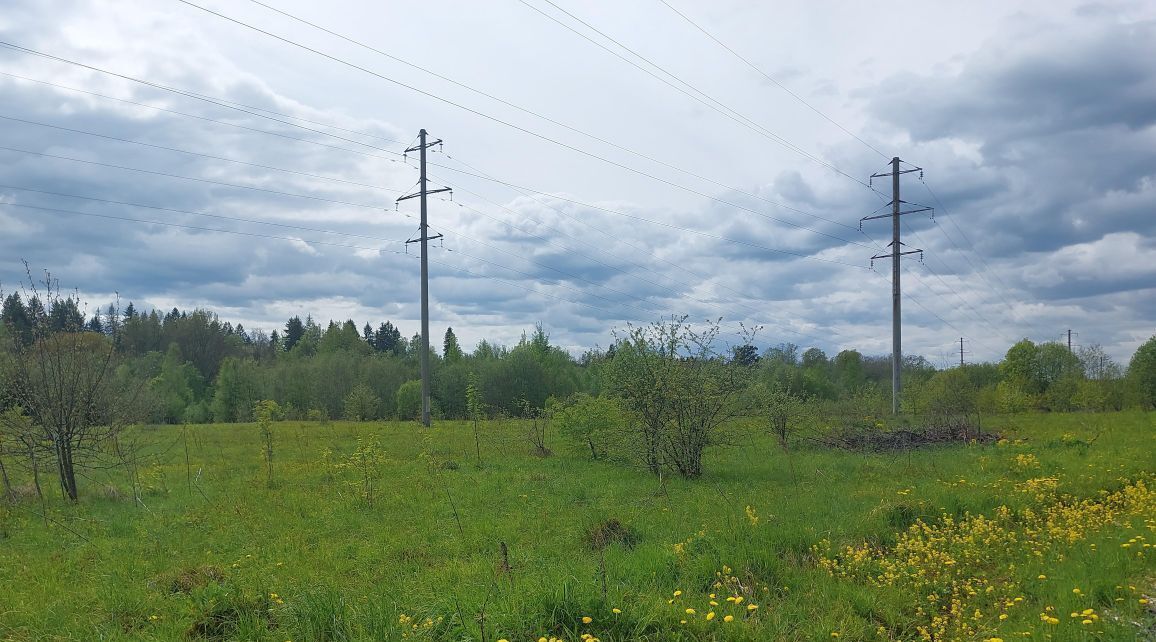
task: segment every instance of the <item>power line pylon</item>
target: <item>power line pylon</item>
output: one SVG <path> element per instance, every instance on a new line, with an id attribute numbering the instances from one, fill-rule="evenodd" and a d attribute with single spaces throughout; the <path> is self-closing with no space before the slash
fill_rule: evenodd
<path id="1" fill-rule="evenodd" d="M 876 259 L 892 258 L 892 305 L 893 319 L 892 328 L 893 332 L 892 361 L 892 390 L 893 394 L 892 411 L 894 415 L 898 415 L 900 406 L 902 356 L 900 262 L 902 256 L 919 253 L 922 260 L 923 249 L 902 250 L 900 218 L 903 215 L 932 210 L 928 207 L 921 207 L 901 212 L 901 205 L 906 203 L 900 199 L 900 175 L 918 171 L 922 174 L 922 168 L 900 169 L 900 157 L 894 157 L 891 162 L 892 172 L 873 174 L 871 179 L 889 176 L 892 178 L 892 214 L 861 217 L 860 228 L 863 221 L 891 217 L 893 238 L 889 245 L 891 252 L 887 254 L 880 254 L 871 257 L 872 265 Z"/>
<path id="2" fill-rule="evenodd" d="M 441 138 L 427 143 L 427 132 L 423 128 L 419 132 L 419 144 L 405 150 L 406 154 L 416 151 L 420 152 L 420 167 L 419 188 L 417 192 L 399 197 L 396 203 L 413 198 L 420 198 L 420 225 L 418 238 L 407 240 L 407 243 L 420 242 L 421 314 L 421 328 L 420 365 L 422 388 L 422 426 L 430 427 L 431 399 L 429 352 L 429 313 L 428 290 L 428 240 L 442 238 L 442 233 L 431 237 L 428 235 L 427 195 L 452 191 L 449 187 L 427 190 L 426 149 L 442 143 Z"/>
<path id="3" fill-rule="evenodd" d="M 960 367 L 964 366 L 964 357 L 965 353 L 964 344 L 965 338 L 961 336 L 960 341 L 960 346 L 959 350 L 960 360 Z"/>

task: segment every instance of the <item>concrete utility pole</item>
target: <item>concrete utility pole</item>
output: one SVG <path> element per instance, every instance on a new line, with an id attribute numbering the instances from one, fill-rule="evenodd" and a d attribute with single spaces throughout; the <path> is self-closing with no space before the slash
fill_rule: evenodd
<path id="1" fill-rule="evenodd" d="M 960 366 L 962 367 L 964 364 L 964 356 L 965 352 L 964 347 L 964 339 L 962 336 L 960 339 Z"/>
<path id="2" fill-rule="evenodd" d="M 1073 352 L 1072 339 L 1072 335 L 1073 333 L 1071 329 L 1067 329 L 1067 346 L 1070 354 Z"/>
<path id="3" fill-rule="evenodd" d="M 417 150 L 420 155 L 419 192 L 399 197 L 396 203 L 416 197 L 420 198 L 420 226 L 418 239 L 407 239 L 407 243 L 420 242 L 421 314 L 421 351 L 419 356 L 422 388 L 422 412 L 421 421 L 423 426 L 427 427 L 431 426 L 430 413 L 431 409 L 430 392 L 429 339 L 428 267 L 428 241 L 442 237 L 441 233 L 432 237 L 428 235 L 427 195 L 451 191 L 449 187 L 427 190 L 426 153 L 427 148 L 443 143 L 440 139 L 428 143 L 426 129 L 421 129 L 419 133 L 419 145 L 404 150 L 406 154 Z"/>
<path id="4" fill-rule="evenodd" d="M 892 169 L 889 173 L 872 174 L 871 179 L 891 176 L 893 194 L 891 214 L 865 217 L 860 220 L 860 228 L 863 221 L 890 217 L 892 221 L 892 232 L 891 253 L 871 256 L 872 264 L 876 259 L 890 258 L 892 263 L 892 309 L 893 313 L 892 326 L 893 333 L 892 368 L 893 414 L 898 415 L 900 406 L 902 355 L 901 326 L 901 293 L 900 262 L 902 256 L 919 253 L 922 259 L 923 250 L 919 249 L 907 251 L 902 250 L 900 227 L 900 216 L 917 212 L 930 211 L 932 208 L 924 207 L 901 212 L 901 204 L 906 203 L 900 199 L 900 175 L 918 171 L 922 173 L 922 168 L 915 168 L 904 170 L 900 168 L 901 159 L 895 156 L 891 161 Z"/>

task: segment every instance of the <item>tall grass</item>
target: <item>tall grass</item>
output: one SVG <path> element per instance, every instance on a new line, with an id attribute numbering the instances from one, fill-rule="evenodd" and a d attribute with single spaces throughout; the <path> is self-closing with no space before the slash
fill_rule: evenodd
<path id="1" fill-rule="evenodd" d="M 190 426 L 186 441 L 177 427 L 144 427 L 134 436 L 151 445 L 149 474 L 167 482 L 133 502 L 130 479 L 116 471 L 97 472 L 83 482 L 80 504 L 49 501 L 46 523 L 37 504 L 23 503 L 0 510 L 0 639 L 243 639 L 266 640 L 480 639 L 537 640 L 541 636 L 578 640 L 583 633 L 609 640 L 903 639 L 917 638 L 919 619 L 911 604 L 926 597 L 830 574 L 819 566 L 814 546 L 827 541 L 833 549 L 864 544 L 886 552 L 911 524 L 994 512 L 1000 505 L 1018 513 L 1061 502 L 1064 495 L 1088 499 L 1156 472 L 1156 424 L 1150 414 L 1125 413 L 1106 415 L 1023 415 L 984 423 L 1007 439 L 999 445 L 958 445 L 884 455 L 802 448 L 784 452 L 769 434 L 707 455 L 703 479 L 659 481 L 644 471 L 589 459 L 589 451 L 546 433 L 553 457 L 534 456 L 525 425 L 511 421 L 480 425 L 480 445 L 467 422 L 438 422 L 427 434 L 414 423 L 274 423 L 278 484 L 269 488 L 261 434 L 256 424 Z M 1120 546 L 1139 535 L 1156 542 L 1151 516 L 1109 525 L 1046 559 L 1017 558 L 1015 577 L 1050 579 L 1026 584 L 1022 605 L 983 631 L 1007 640 L 1024 631 L 1058 640 L 1135 639 L 1156 622 L 1142 596 L 1156 592 L 1150 549 Z M 359 439 L 378 448 L 381 471 L 366 502 L 366 470 L 328 466 L 322 462 L 356 460 Z M 631 532 L 631 544 L 591 545 L 591 534 L 613 519 Z M 1094 602 L 1100 618 L 1094 630 L 1069 619 L 1069 609 Z M 1047 606 L 1063 611 L 1061 625 L 1049 625 L 1039 618 Z M 1055 477 L 1056 487 L 1025 491 L 1027 481 Z"/>

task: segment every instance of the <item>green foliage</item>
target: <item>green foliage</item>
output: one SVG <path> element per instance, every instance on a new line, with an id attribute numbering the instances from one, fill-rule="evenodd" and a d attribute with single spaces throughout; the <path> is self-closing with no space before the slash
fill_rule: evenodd
<path id="1" fill-rule="evenodd" d="M 1001 366 L 1005 380 L 1009 381 L 1026 394 L 1034 396 L 1043 394 L 1048 388 L 1066 378 L 1073 381 L 1084 376 L 1083 366 L 1078 357 L 1067 350 L 1066 346 L 1054 342 L 1037 345 L 1025 338 L 1009 349 Z M 1070 404 L 1070 395 L 1075 391 L 1070 382 L 1063 385 L 1064 393 L 1058 393 L 1053 402 L 1064 407 Z"/>
<path id="2" fill-rule="evenodd" d="M 604 458 L 609 455 L 609 451 L 622 429 L 623 420 L 620 409 L 613 398 L 579 393 L 565 402 L 554 412 L 553 420 L 563 435 L 590 453 L 592 459 Z"/>
<path id="3" fill-rule="evenodd" d="M 1015 381 L 1005 380 L 996 385 L 995 392 L 997 411 L 1004 414 L 1013 414 L 1023 412 L 1033 406 L 1033 398 L 1022 389 Z"/>
<path id="4" fill-rule="evenodd" d="M 328 354 L 343 352 L 348 352 L 358 354 L 367 354 L 373 349 L 363 339 L 356 326 L 352 320 L 347 320 L 341 325 L 331 322 L 318 344 L 317 353 Z"/>
<path id="5" fill-rule="evenodd" d="M 254 406 L 253 413 L 257 421 L 259 433 L 261 437 L 263 458 L 266 464 L 267 480 L 267 486 L 272 487 L 273 483 L 273 455 L 274 439 L 273 424 L 280 416 L 281 410 L 277 403 L 271 400 L 257 401 Z"/>
<path id="6" fill-rule="evenodd" d="M 1081 384 L 1086 381 L 1074 372 L 1069 372 L 1049 385 L 1041 398 L 1041 403 L 1044 409 L 1055 412 L 1067 412 L 1077 408 L 1074 402 L 1076 395 L 1080 392 Z"/>
<path id="7" fill-rule="evenodd" d="M 158 413 L 155 419 L 161 423 L 180 423 L 186 419 L 186 411 L 194 404 L 202 400 L 205 390 L 203 380 L 195 367 L 182 358 L 179 346 L 175 342 L 170 344 L 162 362 L 159 375 L 150 381 L 150 388 L 157 397 L 159 404 Z M 199 410 L 196 415 L 202 414 Z"/>
<path id="8" fill-rule="evenodd" d="M 396 403 L 398 419 L 409 420 L 416 420 L 420 418 L 422 411 L 422 385 L 420 380 L 412 380 L 406 382 L 399 387 L 396 394 L 397 404 Z"/>
<path id="9" fill-rule="evenodd" d="M 931 415 L 940 417 L 969 414 L 976 411 L 978 391 L 968 375 L 967 369 L 954 368 L 935 373 L 922 387 L 919 392 L 921 410 Z"/>
<path id="10" fill-rule="evenodd" d="M 866 377 L 862 355 L 856 350 L 843 350 L 837 354 L 831 365 L 834 381 L 838 390 L 844 394 L 856 391 L 866 384 Z"/>
<path id="11" fill-rule="evenodd" d="M 221 422 L 242 422 L 251 420 L 253 406 L 259 398 L 258 375 L 255 362 L 228 357 L 224 361 L 214 389 L 214 394 L 211 408 L 214 421 Z"/>
<path id="12" fill-rule="evenodd" d="M 792 392 L 779 384 L 768 385 L 760 383 L 753 387 L 754 407 L 766 418 L 768 427 L 778 440 L 780 446 L 784 449 L 788 448 L 791 437 L 807 426 L 814 423 L 818 415 L 818 406 L 816 400 Z"/>
<path id="13" fill-rule="evenodd" d="M 1005 381 L 1028 394 L 1034 394 L 1042 391 L 1042 378 L 1039 368 L 1039 350 L 1033 342 L 1025 338 L 1012 346 L 1007 352 L 1001 366 Z"/>
<path id="14" fill-rule="evenodd" d="M 686 324 L 684 317 L 631 329 L 628 335 L 616 344 L 616 354 L 604 370 L 605 385 L 636 418 L 637 454 L 651 472 L 659 473 L 664 466 L 671 467 L 684 477 L 693 478 L 702 475 L 703 456 L 709 447 L 730 441 L 727 432 L 730 421 L 744 412 L 743 393 L 753 376 L 754 368 L 729 363 L 713 350 L 719 331 L 718 323 L 708 323 L 703 331 L 698 331 Z"/>
<path id="15" fill-rule="evenodd" d="M 1142 407 L 1150 409 L 1156 408 L 1156 335 L 1140 345 L 1130 360 L 1127 375 L 1128 381 L 1138 402 Z"/>
<path id="16" fill-rule="evenodd" d="M 466 390 L 466 399 L 467 417 L 472 421 L 476 423 L 485 417 L 485 407 L 482 401 L 480 393 L 477 375 L 471 372 L 468 376 L 468 380 Z"/>
<path id="17" fill-rule="evenodd" d="M 480 443 L 479 423 L 485 416 L 485 407 L 482 401 L 476 374 L 472 372 L 468 375 L 465 393 L 465 400 L 468 418 L 472 423 L 477 460 L 479 467 L 482 462 Z"/>
<path id="18" fill-rule="evenodd" d="M 357 489 L 359 497 L 368 506 L 372 506 L 375 498 L 377 482 L 381 479 L 386 458 L 378 438 L 365 438 L 357 436 L 355 449 L 347 458 L 339 462 L 332 462 L 332 451 L 327 449 L 323 454 L 324 467 L 332 476 L 344 470 L 352 473 L 353 479 L 348 482 Z"/>
<path id="19" fill-rule="evenodd" d="M 1071 399 L 1071 403 L 1074 408 L 1085 411 L 1098 412 L 1120 409 L 1122 399 L 1119 390 L 1120 386 L 1114 381 L 1084 379 L 1077 382 L 1077 388 Z"/>
<path id="20" fill-rule="evenodd" d="M 463 354 L 455 334 L 454 333 L 452 327 L 448 327 L 445 334 L 443 344 L 443 359 L 448 363 L 456 363 L 462 359 Z"/>
<path id="21" fill-rule="evenodd" d="M 344 415 L 347 420 L 361 421 L 377 419 L 380 407 L 380 400 L 367 385 L 359 382 L 344 399 Z"/>
<path id="22" fill-rule="evenodd" d="M 755 640 L 834 640 L 917 639 L 931 593 L 856 577 L 831 576 L 817 561 L 817 552 L 868 545 L 871 556 L 897 553 L 896 542 L 915 523 L 950 537 L 943 524 L 983 514 L 1002 530 L 976 534 L 968 556 L 957 555 L 960 538 L 936 540 L 920 570 L 946 588 L 936 605 L 950 610 L 951 565 L 987 570 L 975 593 L 995 606 L 973 621 L 978 633 L 960 639 L 1144 640 L 1154 617 L 1138 600 L 1152 596 L 1152 561 L 1137 536 L 1152 537 L 1143 515 L 1056 534 L 1074 542 L 1030 552 L 1032 538 L 1015 522 L 1028 511 L 1096 499 L 1156 470 L 1156 452 L 1140 445 L 1151 437 L 1151 418 L 1132 412 L 1093 417 L 1052 413 L 990 418 L 987 427 L 1007 438 L 1001 445 L 954 445 L 894 454 L 848 453 L 801 447 L 783 454 L 761 419 L 749 419 L 750 442 L 712 452 L 708 481 L 668 480 L 663 494 L 647 473 L 590 461 L 587 450 L 541 459 L 518 448 L 493 449 L 484 468 L 446 466 L 433 480 L 419 454 L 425 449 L 448 454 L 468 452 L 473 442 L 467 422 L 442 421 L 426 432 L 402 423 L 340 423 L 332 428 L 305 423 L 276 423 L 277 492 L 265 492 L 252 481 L 263 476 L 258 430 L 216 425 L 188 427 L 194 484 L 186 485 L 184 456 L 171 457 L 164 429 L 135 428 L 125 438 L 151 440 L 145 467 L 168 487 L 144 499 L 148 509 L 112 496 L 71 506 L 46 492 L 47 515 L 67 526 L 42 524 L 35 502 L 14 505 L 0 523 L 0 567 L 15 569 L 18 580 L 4 583 L 0 638 L 21 640 L 90 639 L 341 640 L 480 640 L 483 609 L 487 641 L 594 635 L 603 641 L 744 642 Z M 521 444 L 528 424 L 514 419 L 485 426 L 496 444 Z M 1019 545 L 992 547 L 983 542 L 1010 529 L 1024 536 Z M 127 488 L 127 471 L 101 471 L 101 481 Z M 1089 608 L 1101 615 L 1095 629 L 1068 615 Z M 1058 486 L 1041 501 L 1035 488 L 1053 476 Z M 501 572 L 499 541 L 507 544 L 510 572 Z M 370 470 L 370 508 L 361 463 L 377 460 Z M 1062 621 L 1054 626 L 1039 619 L 1049 605 Z M 330 448 L 331 479 L 320 464 L 323 448 Z M 364 452 L 376 439 L 379 458 Z"/>

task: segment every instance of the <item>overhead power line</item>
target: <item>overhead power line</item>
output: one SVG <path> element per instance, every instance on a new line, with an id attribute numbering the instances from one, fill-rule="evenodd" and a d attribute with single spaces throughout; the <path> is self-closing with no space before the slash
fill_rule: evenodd
<path id="1" fill-rule="evenodd" d="M 170 222 L 149 220 L 72 210 L 60 209 L 21 204 L 0 202 L 0 207 L 7 207 L 63 214 L 98 218 L 208 232 L 302 243 L 374 252 L 381 254 L 391 254 L 416 260 L 418 257 L 395 250 L 330 242 L 225 229 L 204 227 Z M 477 278 L 491 280 L 544 297 L 602 311 L 613 311 L 607 308 L 580 301 L 576 301 L 524 286 L 496 277 L 478 273 L 462 267 L 431 259 L 430 262 Z M 392 243 L 405 243 L 405 241 L 397 240 Z"/>
<path id="2" fill-rule="evenodd" d="M 301 17 L 257 0 L 249 1 L 285 17 L 320 31 L 456 86 L 470 92 L 590 139 L 613 148 L 733 192 L 800 214 L 837 225 L 850 228 L 845 223 L 817 215 L 767 198 L 752 192 L 723 183 L 656 157 L 641 152 L 606 138 L 555 119 L 459 81 L 397 56 Z"/>
<path id="3" fill-rule="evenodd" d="M 358 150 L 351 150 L 351 149 L 334 146 L 329 146 L 343 151 L 354 152 L 365 154 L 365 152 L 361 152 Z M 810 255 L 806 255 L 795 253 L 791 253 L 802 258 L 813 258 L 816 260 L 824 260 L 817 257 L 811 257 Z M 302 142 L 308 142 L 314 144 L 319 144 L 324 145 L 323 143 L 319 143 L 316 141 L 312 141 L 304 139 L 295 139 L 298 140 L 302 140 Z M 267 132 L 263 130 L 258 130 L 252 130 L 254 131 L 270 134 L 277 135 L 276 133 L 272 132 Z M 328 132 L 324 132 L 318 131 L 317 133 L 323 134 L 329 136 L 333 135 Z M 772 251 L 779 251 L 772 248 L 767 248 L 759 246 L 755 247 L 761 247 L 761 249 L 766 249 Z M 350 140 L 349 142 L 353 142 L 360 145 L 365 145 L 359 141 Z M 229 186 L 247 188 L 251 186 L 240 186 L 228 184 Z M 230 161 L 234 159 L 227 159 L 223 157 L 217 157 L 218 159 Z M 573 201 L 585 206 L 589 206 L 589 204 L 583 203 L 577 201 Z M 730 241 L 735 241 L 732 239 L 727 239 L 724 237 L 719 237 L 723 240 Z M 844 263 L 842 264 L 847 265 L 853 267 L 860 267 L 860 266 Z M 384 150 L 389 153 L 395 154 L 397 153 L 390 150 Z M 300 126 L 294 123 L 285 123 L 295 126 Z M 174 148 L 172 148 L 172 151 L 186 151 L 184 150 L 177 150 Z M 123 169 L 135 170 L 135 168 L 120 168 Z M 296 195 L 285 193 L 285 195 L 296 196 L 300 195 Z M 80 160 L 78 159 L 66 159 L 69 160 Z M 366 155 L 376 156 L 377 155 L 367 154 Z M 232 123 L 222 123 L 227 124 L 233 125 Z M 554 195 L 548 195 L 554 198 Z M 191 178 L 189 177 L 180 177 L 183 178 Z M 509 182 L 505 184 L 510 185 Z M 453 168 L 446 168 L 449 169 L 455 169 Z M 147 107 L 153 107 L 152 105 Z M 191 180 L 197 180 L 196 178 Z M 486 180 L 492 180 L 491 178 Z M 542 194 L 546 194 L 543 191 Z M 690 230 L 693 234 L 693 230 Z M 213 121 L 216 122 L 221 122 L 219 121 Z M 598 208 L 601 209 L 606 209 L 604 208 Z M 393 160 L 392 158 L 388 160 Z M 634 218 L 639 218 L 638 216 Z"/>
<path id="4" fill-rule="evenodd" d="M 715 202 L 798 228 L 845 242 L 850 242 L 845 239 L 786 220 L 771 216 L 753 209 L 719 198 L 685 185 L 624 164 L 497 117 L 392 78 L 368 68 L 332 55 L 317 49 L 197 4 L 188 0 L 175 0 L 182 3 L 243 27 L 388 82 L 539 139 L 618 168 Z"/>
<path id="5" fill-rule="evenodd" d="M 146 80 L 133 77 L 32 49 L 1 40 L 0 45 L 12 49 L 47 59 L 65 63 L 145 85 L 168 92 L 177 94 L 221 107 L 238 111 L 261 118 L 315 132 L 321 134 L 341 138 L 331 133 L 312 129 L 296 123 L 288 122 L 266 115 L 271 113 L 305 122 L 309 122 L 302 118 L 293 116 L 288 116 L 263 108 L 249 106 L 223 99 L 210 97 L 199 93 L 172 87 Z M 351 142 L 371 146 L 359 141 L 345 139 Z M 330 124 L 323 125 L 335 129 L 342 129 Z M 385 138 L 388 142 L 400 143 L 400 141 Z"/>
<path id="6" fill-rule="evenodd" d="M 837 127 L 842 131 L 885 159 L 889 156 L 836 121 L 757 66 L 747 58 L 740 54 L 675 7 L 665 0 L 657 0 L 688 23 L 771 83 L 788 94 L 809 109 Z"/>
<path id="7" fill-rule="evenodd" d="M 167 112 L 213 122 L 218 124 L 236 127 L 251 131 L 280 137 L 341 151 L 398 162 L 398 161 L 367 152 L 296 137 L 274 132 L 249 127 L 176 111 L 102 95 L 87 91 L 32 79 L 26 79 L 73 91 L 77 91 L 100 97 L 138 105 Z M 0 41 L 1 45 L 57 61 L 80 66 L 84 68 L 126 79 L 144 84 L 148 86 L 174 92 L 181 95 L 198 97 L 195 93 L 184 90 L 173 88 L 146 80 L 135 78 L 82 63 L 77 62 Z M 719 203 L 787 224 L 807 231 L 811 231 L 845 243 L 856 245 L 860 244 L 842 237 L 821 232 L 785 220 L 770 216 L 753 209 L 723 200 L 695 190 L 660 179 L 662 181 Z M 401 156 L 398 152 L 384 148 L 377 147 L 339 136 L 330 133 L 301 126 L 285 120 L 271 119 L 277 122 L 345 141 L 367 146 L 391 154 Z M 831 261 L 794 252 L 768 248 L 755 245 L 758 247 L 772 251 L 781 252 L 815 260 L 827 262 Z M 213 98 L 198 98 L 214 104 L 232 109 L 237 108 Z M 430 165 L 458 172 L 462 170 L 448 166 L 444 166 L 431 162 Z M 682 229 L 670 224 L 655 222 L 655 224 Z M 253 113 L 245 109 L 239 109 L 244 113 Z M 486 180 L 495 180 L 487 177 L 480 177 Z M 749 245 L 749 243 L 738 241 L 733 241 Z M 699 234 L 706 234 L 696 231 L 692 232 Z M 510 183 L 503 184 L 514 186 Z M 183 2 L 186 0 L 177 0 Z"/>
<path id="8" fill-rule="evenodd" d="M 746 128 L 789 150 L 794 152 L 855 182 L 870 189 L 870 186 L 851 174 L 846 172 L 829 162 L 805 150 L 692 85 L 641 54 L 550 0 L 543 0 L 548 4 L 660 72 L 687 89 L 678 86 L 602 44 L 524 0 L 518 0 L 524 5 L 582 38 L 661 82 Z"/>
<path id="9" fill-rule="evenodd" d="M 50 196 L 82 200 L 107 204 L 139 208 L 225 220 L 270 226 L 297 230 L 393 243 L 404 242 L 397 240 L 357 233 L 338 231 L 258 219 L 245 218 L 220 214 L 212 212 L 199 211 L 110 199 L 92 196 L 44 190 L 26 187 L 0 184 L 0 189 L 8 189 Z"/>
<path id="10" fill-rule="evenodd" d="M 285 192 L 271 189 L 187 176 L 154 170 L 113 164 L 97 161 L 3 146 L 0 146 L 0 150 L 31 155 L 57 160 L 61 160 L 115 169 L 142 173 L 176 179 L 216 185 L 232 188 L 251 190 L 282 196 L 306 199 L 342 205 L 378 210 L 386 209 L 381 206 L 331 199 L 318 196 Z"/>
<path id="11" fill-rule="evenodd" d="M 330 149 L 388 161 L 394 163 L 403 163 L 397 158 L 391 158 L 370 152 L 334 145 L 311 139 L 297 137 L 278 132 L 251 127 L 244 125 L 125 99 L 77 88 L 0 71 L 0 75 L 12 77 L 31 82 L 131 105 L 251 132 L 304 143 Z M 321 134 L 340 140 L 355 143 L 402 158 L 404 154 L 383 147 L 379 147 L 290 123 L 284 123 L 304 130 Z M 57 61 L 77 65 L 89 69 L 127 79 L 149 86 L 157 86 L 148 81 L 125 76 L 61 58 L 51 57 Z M 184 90 L 171 89 L 179 95 L 188 95 Z M 294 118 L 289 115 L 277 114 L 287 118 Z M 0 42 L 4 46 L 11 46 L 4 43 Z"/>
<path id="12" fill-rule="evenodd" d="M 752 242 L 719 235 L 648 218 L 565 197 L 558 195 L 536 190 L 498 179 L 490 178 L 481 174 L 444 165 L 437 165 L 447 170 L 520 189 L 526 190 L 585 207 L 652 224 L 704 237 L 750 247 L 770 252 L 794 256 L 802 259 L 834 264 L 860 269 L 867 269 L 863 266 L 833 259 L 828 259 L 809 254 L 771 247 Z"/>
<path id="13" fill-rule="evenodd" d="M 462 164 L 474 172 L 462 172 L 467 175 L 503 185 L 570 220 L 594 231 L 614 242 L 623 244 L 635 251 L 650 256 L 659 262 L 702 282 L 708 281 L 709 277 L 689 269 L 683 264 L 664 258 L 650 248 L 633 243 L 619 235 L 615 235 L 579 216 L 572 215 L 545 199 L 554 199 L 589 207 L 595 207 L 547 193 L 535 191 L 498 180 L 480 169 L 454 156 L 446 155 L 450 159 Z M 602 253 L 624 261 L 638 268 L 669 279 L 682 286 L 689 286 L 687 282 L 627 257 L 620 257 L 595 244 L 583 241 L 539 219 L 537 222 Z M 758 317 L 766 317 L 767 312 L 738 301 L 749 296 L 722 283 L 717 281 L 711 286 L 740 298 L 732 301 Z M 785 331 L 805 339 L 821 343 L 830 341 L 830 337 L 840 337 L 839 333 L 830 328 L 823 329 L 829 336 L 823 339 L 782 326 L 776 326 L 777 330 Z M 700 304 L 707 305 L 705 301 L 649 280 L 639 278 L 644 282 L 660 287 L 678 296 L 687 296 Z M 522 214 L 460 186 L 458 188 L 517 216 Z M 512 225 L 510 226 L 549 243 L 554 242 Z M 770 318 L 767 320 L 787 324 L 790 320 Z M 603 210 L 612 213 L 617 213 L 610 210 Z"/>
<path id="14" fill-rule="evenodd" d="M 198 226 L 173 222 L 142 219 L 115 215 L 47 207 L 21 203 L 0 202 L 0 206 L 79 216 L 91 217 L 198 231 L 215 232 L 251 237 L 264 238 L 336 247 L 379 252 L 390 252 L 401 255 L 405 253 L 398 251 L 392 251 L 369 247 L 323 241 L 309 240 L 295 237 L 281 236 L 235 230 Z M 405 243 L 401 240 L 388 240 L 389 243 Z"/>
<path id="15" fill-rule="evenodd" d="M 403 191 L 395 188 L 353 181 L 336 177 L 321 175 L 303 171 L 273 166 L 167 146 L 94 132 L 8 116 L 0 114 L 0 119 L 46 128 L 73 133 L 119 142 L 209 159 L 223 161 L 257 168 L 270 170 L 355 186 L 397 193 Z"/>
<path id="16" fill-rule="evenodd" d="M 959 246 L 956 242 L 937 221 L 937 226 L 944 235 L 961 254 L 975 272 L 1000 298 L 1007 307 L 1008 312 L 1018 319 L 1025 327 L 1034 328 L 1031 324 L 1018 314 L 1014 304 L 1005 296 L 1005 292 L 1010 295 L 1010 289 L 998 274 L 998 272 L 992 271 L 974 244 L 963 230 L 956 222 L 946 207 L 926 181 L 921 179 L 921 183 L 951 224 L 968 244 L 980 263 L 979 268 L 972 262 L 965 249 Z M 1034 327 L 1038 332 L 1038 327 Z"/>

